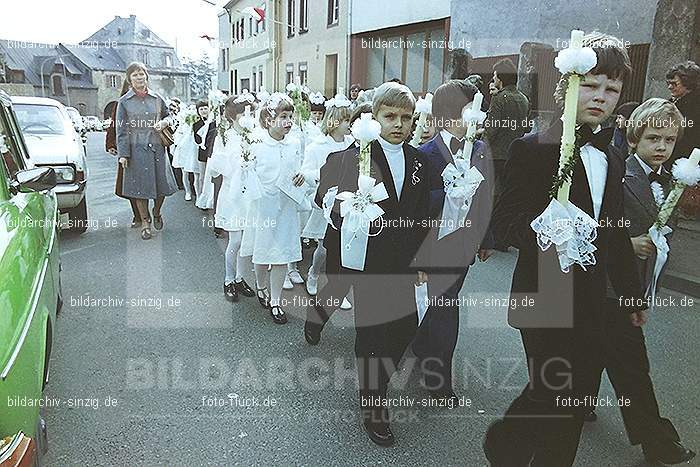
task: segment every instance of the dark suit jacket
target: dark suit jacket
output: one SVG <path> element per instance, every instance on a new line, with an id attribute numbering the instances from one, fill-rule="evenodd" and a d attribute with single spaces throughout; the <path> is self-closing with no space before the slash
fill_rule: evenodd
<path id="1" fill-rule="evenodd" d="M 428 236 L 428 240 L 424 246 L 428 251 L 425 257 L 428 262 L 425 270 L 429 272 L 456 270 L 462 271 L 474 262 L 474 258 L 480 247 L 490 249 L 494 246 L 493 236 L 489 227 L 493 205 L 493 184 L 494 180 L 493 165 L 486 151 L 486 143 L 476 140 L 471 153 L 471 165 L 476 167 L 483 175 L 484 179 L 475 193 L 466 221 L 465 226 L 438 241 L 439 226 L 445 199 L 445 192 L 442 173 L 447 165 L 455 161 L 439 133 L 437 136 L 419 148 L 427 157 L 431 183 L 430 214 L 435 221 Z"/>
<path id="2" fill-rule="evenodd" d="M 626 171 L 624 181 L 624 212 L 630 236 L 635 237 L 646 234 L 658 216 L 658 208 L 653 196 L 649 179 L 636 157 L 631 156 L 626 159 Z M 636 259 L 641 281 L 645 289 L 651 281 L 656 256 L 654 255 L 646 260 Z M 670 188 L 670 183 L 664 187 L 664 196 L 668 195 Z M 670 239 L 670 235 L 666 237 Z"/>
<path id="3" fill-rule="evenodd" d="M 675 160 L 682 157 L 689 157 L 693 149 L 700 147 L 700 91 L 692 91 L 676 101 L 675 104 L 687 121 L 683 136 L 676 142 L 672 156 L 664 165 L 670 170 Z M 692 120 L 692 127 L 688 126 Z"/>
<path id="4" fill-rule="evenodd" d="M 198 160 L 201 162 L 206 162 L 211 155 L 213 150 L 214 141 L 216 136 L 216 122 L 211 122 L 207 131 L 205 139 L 205 143 L 206 149 L 202 151 L 201 146 L 198 150 Z M 198 135 L 198 131 L 204 126 L 205 122 L 201 119 L 193 125 L 194 137 L 195 141 L 199 146 L 202 142 L 202 138 Z"/>
<path id="5" fill-rule="evenodd" d="M 513 277 L 511 291 L 512 297 L 522 301 L 523 293 L 535 299 L 533 305 L 509 309 L 509 324 L 518 328 L 574 327 L 597 330 L 604 325 L 603 306 L 608 276 L 618 296 L 633 299 L 638 306 L 624 307 L 627 312 L 646 308 L 630 239 L 623 220 L 623 159 L 611 144 L 607 148 L 608 171 L 595 244 L 596 264 L 584 270 L 578 266 L 573 266 L 568 274 L 561 273 L 554 245 L 545 252 L 541 252 L 530 223 L 543 212 L 550 201 L 549 192 L 558 166 L 562 125 L 558 124 L 545 132 L 527 135 L 513 142 L 509 151 L 504 192 L 497 202 L 492 222 L 496 239 L 519 249 L 519 255 Z M 573 171 L 570 201 L 593 217 L 593 206 L 585 169 L 580 158 Z"/>
<path id="6" fill-rule="evenodd" d="M 376 141 L 371 144 L 371 176 L 379 182 L 384 182 L 389 198 L 378 203 L 385 213 L 382 218 L 388 223 L 393 223 L 397 225 L 385 225 L 380 234 L 369 238 L 364 273 L 373 274 L 409 274 L 417 271 L 414 260 L 420 246 L 425 238 L 429 224 L 429 209 L 430 183 L 427 164 L 424 154 L 406 143 L 403 147 L 405 156 L 405 176 L 400 201 L 397 196 L 389 166 L 380 144 Z M 347 191 L 354 192 L 358 189 L 357 181 L 359 172 L 358 162 L 359 147 L 353 146 L 334 157 L 339 157 L 338 185 L 340 193 Z M 341 228 L 340 202 L 336 201 L 331 216 L 336 227 Z M 328 249 L 328 256 L 335 255 L 339 264 L 340 248 Z M 379 230 L 377 223 L 373 223 L 371 233 Z M 343 268 L 343 272 L 356 273 Z"/>

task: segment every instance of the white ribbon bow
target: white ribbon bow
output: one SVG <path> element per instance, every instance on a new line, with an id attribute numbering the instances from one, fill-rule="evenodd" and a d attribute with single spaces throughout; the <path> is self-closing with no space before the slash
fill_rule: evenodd
<path id="1" fill-rule="evenodd" d="M 322 206 L 324 217 L 329 225 L 330 225 L 337 230 L 332 221 L 331 215 L 334 204 L 334 200 L 336 199 L 338 192 L 338 186 L 333 186 L 328 189 L 322 200 Z"/>
<path id="2" fill-rule="evenodd" d="M 470 161 L 465 159 L 457 158 L 454 163 L 448 164 L 442 173 L 443 182 L 445 189 L 445 199 L 442 216 L 443 222 L 441 222 L 438 234 L 438 241 L 446 236 L 464 226 L 464 223 L 471 206 L 473 197 L 484 178 L 480 171 L 475 167 L 470 167 Z"/>
<path id="3" fill-rule="evenodd" d="M 672 229 L 666 225 L 660 228 L 655 224 L 650 227 L 648 233 L 656 248 L 656 257 L 652 279 L 645 293 L 646 296 L 651 296 L 651 300 L 650 309 L 653 310 L 658 278 L 667 260 L 670 248 L 667 241 L 666 235 L 672 232 Z"/>
<path id="4" fill-rule="evenodd" d="M 384 210 L 375 204 L 389 197 L 383 182 L 378 184 L 374 178 L 360 174 L 358 178 L 358 190 L 354 193 L 345 191 L 335 197 L 341 201 L 340 208 L 340 214 L 343 219 L 341 230 L 341 263 L 345 268 L 364 271 L 370 223 L 384 214 Z"/>
<path id="5" fill-rule="evenodd" d="M 538 245 L 545 252 L 553 243 L 556 247 L 561 270 L 565 273 L 569 273 L 569 269 L 573 264 L 577 264 L 585 271 L 587 266 L 597 264 L 594 253 L 597 249 L 593 244 L 597 235 L 597 222 L 586 213 L 570 202 L 565 206 L 553 198 L 543 213 L 531 222 L 531 228 L 536 232 Z"/>

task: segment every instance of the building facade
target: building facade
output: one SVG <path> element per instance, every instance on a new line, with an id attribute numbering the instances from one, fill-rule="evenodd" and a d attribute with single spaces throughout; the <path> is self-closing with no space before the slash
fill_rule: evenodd
<path id="1" fill-rule="evenodd" d="M 41 96 L 55 99 L 66 105 L 77 108 L 82 115 L 95 115 L 104 118 L 110 117 L 124 81 L 126 68 L 131 61 L 143 61 L 149 70 L 149 87 L 166 97 L 177 97 L 185 101 L 189 100 L 189 74 L 184 70 L 174 49 L 131 15 L 127 18 L 117 17 L 90 37 L 76 45 L 64 44 L 44 44 L 0 39 L 0 69 L 0 88 L 14 94 Z"/>
<path id="2" fill-rule="evenodd" d="M 371 88 L 391 79 L 399 79 L 404 83 L 418 96 L 432 91 L 443 82 L 448 72 L 448 50 L 450 15 L 450 0 L 440 0 L 428 3 L 420 0 L 403 0 L 392 2 L 378 2 L 371 0 L 352 0 L 351 9 L 351 82 L 359 84 L 363 88 Z M 372 14 L 361 14 L 370 10 Z"/>
<path id="3" fill-rule="evenodd" d="M 224 7 L 225 12 L 219 16 L 220 21 L 219 72 L 219 89 L 227 91 L 233 94 L 238 94 L 246 89 L 253 92 L 259 91 L 263 87 L 270 92 L 278 88 L 276 80 L 275 58 L 279 52 L 276 38 L 277 28 L 274 22 L 276 1 L 250 0 L 231 0 Z M 265 11 L 264 18 L 259 21 L 251 15 L 246 13 L 246 8 L 259 8 Z M 223 29 L 229 30 L 222 34 Z"/>

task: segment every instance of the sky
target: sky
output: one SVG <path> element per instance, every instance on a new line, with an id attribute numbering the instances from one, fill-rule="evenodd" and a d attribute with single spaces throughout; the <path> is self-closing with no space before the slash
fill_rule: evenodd
<path id="1" fill-rule="evenodd" d="M 207 40 L 198 37 L 204 34 L 218 38 L 218 14 L 225 1 L 217 0 L 218 7 L 201 0 L 9 0 L 2 0 L 1 13 L 0 39 L 51 43 L 55 44 L 59 42 L 75 44 L 87 38 L 117 16 L 126 17 L 133 14 L 141 22 L 162 39 L 177 49 L 179 57 L 199 58 L 204 51 L 214 61 L 217 56 L 217 42 L 213 41 L 210 46 Z"/>

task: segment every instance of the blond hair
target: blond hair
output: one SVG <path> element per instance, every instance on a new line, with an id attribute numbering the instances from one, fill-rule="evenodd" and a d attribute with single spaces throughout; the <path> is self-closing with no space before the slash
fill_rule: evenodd
<path id="1" fill-rule="evenodd" d="M 407 86 L 394 82 L 386 82 L 381 85 L 375 90 L 372 105 L 372 113 L 376 116 L 381 106 L 396 107 L 409 110 L 413 113 L 416 101 L 413 94 Z"/>
<path id="2" fill-rule="evenodd" d="M 684 118 L 680 112 L 674 104 L 668 100 L 660 98 L 650 98 L 637 107 L 632 113 L 629 119 L 626 123 L 626 137 L 629 144 L 635 146 L 639 143 L 646 127 L 661 128 L 674 127 L 678 128 L 678 139 L 682 136 L 684 125 Z"/>
<path id="3" fill-rule="evenodd" d="M 320 124 L 320 129 L 324 135 L 328 135 L 337 128 L 342 120 L 349 119 L 351 115 L 351 111 L 350 107 L 338 107 L 332 106 L 327 109 L 325 114 Z"/>

